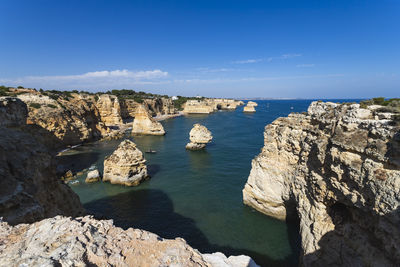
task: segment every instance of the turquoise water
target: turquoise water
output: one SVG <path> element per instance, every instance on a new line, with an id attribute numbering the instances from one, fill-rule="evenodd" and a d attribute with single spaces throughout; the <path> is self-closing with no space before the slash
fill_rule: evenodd
<path id="1" fill-rule="evenodd" d="M 229 255 L 248 254 L 259 264 L 266 266 L 287 266 L 298 265 L 300 243 L 296 223 L 284 222 L 270 218 L 242 204 L 242 190 L 251 169 L 251 161 L 260 151 L 263 145 L 263 131 L 266 124 L 281 116 L 286 116 L 291 112 L 301 112 L 306 110 L 311 100 L 258 101 L 257 113 L 251 114 L 242 113 L 242 106 L 235 111 L 221 111 L 208 115 L 190 115 L 167 120 L 162 122 L 167 134 L 163 136 L 146 136 L 130 137 L 142 151 L 150 149 L 156 150 L 157 154 L 145 154 L 151 178 L 137 187 L 127 187 L 105 183 L 84 184 L 84 177 L 79 177 L 80 185 L 70 185 L 79 196 L 86 209 L 102 218 L 114 219 L 116 225 L 124 228 L 131 227 L 139 228 L 153 232 L 165 238 L 183 237 L 188 243 L 203 253 L 220 251 Z M 112 153 L 121 140 L 86 144 L 68 152 L 60 158 L 60 164 L 67 165 L 76 171 L 95 165 L 102 171 L 104 157 Z M 190 131 L 194 123 L 202 123 L 213 133 L 213 141 L 205 151 L 186 151 L 185 146 L 188 141 Z"/>

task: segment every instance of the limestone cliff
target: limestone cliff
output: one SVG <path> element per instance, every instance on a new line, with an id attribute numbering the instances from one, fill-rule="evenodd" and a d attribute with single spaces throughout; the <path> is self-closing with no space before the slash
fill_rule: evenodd
<path id="1" fill-rule="evenodd" d="M 132 134 L 154 135 L 164 135 L 165 131 L 161 123 L 154 120 L 143 105 L 141 105 L 136 109 L 135 116 L 132 127 Z"/>
<path id="2" fill-rule="evenodd" d="M 188 100 L 184 105 L 184 107 L 183 112 L 187 114 L 207 114 L 220 110 L 235 110 L 238 106 L 243 105 L 243 102 L 238 100 L 228 99 L 207 98 L 203 100 Z"/>
<path id="3" fill-rule="evenodd" d="M 167 98 L 156 98 L 154 99 L 144 99 L 144 103 L 143 104 L 147 106 L 147 110 L 148 109 L 151 116 L 170 115 L 177 113 L 172 100 L 173 99 Z"/>
<path id="4" fill-rule="evenodd" d="M 183 112 L 187 114 L 208 114 L 215 111 L 215 106 L 205 101 L 193 100 L 188 100 L 184 105 L 184 107 Z"/>
<path id="5" fill-rule="evenodd" d="M 136 144 L 129 140 L 124 140 L 113 153 L 109 156 L 105 158 L 104 163 L 104 170 L 103 181 L 108 181 L 114 184 L 120 184 L 128 186 L 136 186 L 140 184 L 143 180 L 148 178 L 146 162 L 141 151 L 136 147 Z"/>
<path id="6" fill-rule="evenodd" d="M 27 120 L 28 124 L 38 125 L 56 137 L 59 143 L 58 146 L 74 145 L 87 141 L 95 140 L 107 134 L 109 130 L 103 122 L 94 100 L 93 96 L 83 96 L 78 94 L 74 94 L 68 99 L 65 98 L 53 99 L 48 96 L 37 93 L 31 93 L 17 96 L 28 105 L 29 111 Z"/>
<path id="7" fill-rule="evenodd" d="M 99 111 L 99 114 L 102 122 L 107 126 L 115 126 L 122 125 L 123 123 L 121 115 L 121 109 L 119 101 L 117 97 L 112 95 L 105 94 L 101 94 L 96 102 L 96 106 Z"/>
<path id="8" fill-rule="evenodd" d="M 381 113 L 376 105 L 363 109 L 357 104 L 348 105 L 331 103 L 313 102 L 305 114 L 291 114 L 285 118 L 279 118 L 265 128 L 264 139 L 265 144 L 261 152 L 253 161 L 250 175 L 243 191 L 243 198 L 245 203 L 268 215 L 284 220 L 297 212 L 300 220 L 300 231 L 303 253 L 303 264 L 307 266 L 392 266 L 400 264 L 400 209 L 400 127 L 391 118 L 393 114 Z"/>
<path id="9" fill-rule="evenodd" d="M 134 118 L 135 116 L 136 110 L 139 106 L 143 104 L 147 109 L 151 117 L 152 116 L 169 115 L 176 114 L 176 110 L 174 106 L 173 101 L 169 98 L 156 98 L 152 99 L 144 99 L 142 104 L 137 102 L 132 99 L 121 99 L 120 101 L 121 111 L 121 115 L 123 119 Z"/>
<path id="10" fill-rule="evenodd" d="M 253 260 L 246 256 L 232 256 L 227 258 L 222 253 L 208 254 L 202 254 L 188 245 L 183 239 L 177 238 L 173 240 L 165 239 L 146 231 L 130 228 L 126 230 L 114 226 L 111 220 L 97 220 L 88 216 L 74 219 L 58 216 L 53 218 L 44 220 L 30 225 L 22 224 L 12 227 L 5 223 L 0 223 L 0 266 L 126 266 L 176 266 L 257 267 Z"/>
<path id="11" fill-rule="evenodd" d="M 26 125 L 27 115 L 27 107 L 22 101 L 16 98 L 8 98 L 0 97 L 0 104 L 0 215 L 3 219 L 11 224 L 15 224 L 23 222 L 32 222 L 59 214 L 75 216 L 85 213 L 76 194 L 56 176 L 53 160 L 44 145 L 39 142 L 32 133 L 30 125 Z"/>

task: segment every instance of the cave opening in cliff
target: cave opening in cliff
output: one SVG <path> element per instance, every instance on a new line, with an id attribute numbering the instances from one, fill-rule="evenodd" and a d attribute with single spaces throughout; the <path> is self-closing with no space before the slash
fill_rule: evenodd
<path id="1" fill-rule="evenodd" d="M 222 108 L 220 104 L 216 104 L 218 105 L 216 106 L 218 110 L 221 110 Z"/>

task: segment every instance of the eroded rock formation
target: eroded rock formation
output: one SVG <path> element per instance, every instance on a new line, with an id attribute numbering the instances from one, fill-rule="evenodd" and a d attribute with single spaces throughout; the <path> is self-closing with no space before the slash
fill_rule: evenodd
<path id="1" fill-rule="evenodd" d="M 189 246 L 183 239 L 179 238 L 171 240 L 162 238 L 150 232 L 131 228 L 124 230 L 113 225 L 112 220 L 97 220 L 89 216 L 73 219 L 66 217 L 59 216 L 45 220 L 32 224 L 22 224 L 12 227 L 5 222 L 0 223 L 0 240 L 2 240 L 0 250 L 0 265 L 5 266 L 195 266 L 248 267 L 258 267 L 248 256 L 232 256 L 228 258 L 221 253 L 203 255 L 198 251 Z"/>
<path id="2" fill-rule="evenodd" d="M 45 218 L 61 214 L 73 216 L 82 215 L 84 211 L 77 195 L 57 177 L 53 163 L 53 159 L 44 145 L 39 142 L 37 138 L 31 134 L 30 126 L 26 125 L 27 115 L 27 105 L 17 98 L 8 98 L 0 97 L 0 144 L 0 217 L 11 224 L 15 224 L 23 222 L 33 222 Z"/>
<path id="3" fill-rule="evenodd" d="M 132 129 L 132 134 L 154 135 L 164 135 L 165 131 L 161 123 L 154 120 L 143 105 L 141 105 L 137 107 L 135 114 L 135 118 L 133 122 Z"/>
<path id="4" fill-rule="evenodd" d="M 85 180 L 86 183 L 91 183 L 100 181 L 101 179 L 99 171 L 96 168 L 95 170 L 89 171 L 87 174 L 87 176 Z"/>
<path id="5" fill-rule="evenodd" d="M 141 151 L 136 147 L 136 144 L 129 140 L 124 140 L 113 153 L 109 156 L 105 158 L 104 163 L 104 168 L 103 181 L 108 181 L 114 184 L 120 184 L 128 186 L 136 186 L 140 184 L 143 180 L 148 178 L 146 162 Z"/>
<path id="6" fill-rule="evenodd" d="M 259 106 L 258 105 L 257 103 L 252 101 L 248 101 L 246 106 L 244 107 L 243 112 L 251 113 L 252 112 L 256 112 L 255 107 L 255 106 Z"/>
<path id="7" fill-rule="evenodd" d="M 187 114 L 208 114 L 214 112 L 218 110 L 235 110 L 238 106 L 243 105 L 243 102 L 241 101 L 230 99 L 215 99 L 211 98 L 207 99 L 207 98 L 203 100 L 188 100 L 184 105 L 184 107 L 183 112 Z"/>
<path id="8" fill-rule="evenodd" d="M 121 109 L 120 104 L 117 97 L 112 95 L 105 94 L 101 94 L 96 102 L 96 106 L 99 111 L 99 114 L 101 118 L 101 121 L 107 126 L 115 126 L 122 125 L 123 123 L 121 115 Z"/>
<path id="9" fill-rule="evenodd" d="M 356 104 L 347 105 L 331 103 L 313 102 L 305 114 L 291 114 L 285 118 L 279 118 L 265 128 L 264 139 L 264 146 L 261 153 L 252 161 L 252 170 L 243 191 L 243 198 L 245 203 L 268 215 L 281 219 L 286 218 L 297 212 L 300 220 L 300 231 L 303 253 L 303 264 L 307 266 L 394 266 L 400 264 L 400 209 L 400 127 L 390 119 L 393 114 L 382 114 L 376 105 L 365 109 Z"/>
<path id="10" fill-rule="evenodd" d="M 136 110 L 140 105 L 144 105 L 147 109 L 150 116 L 171 115 L 176 114 L 176 110 L 174 106 L 173 101 L 169 98 L 156 98 L 152 99 L 144 99 L 142 104 L 137 102 L 132 99 L 124 99 L 120 100 L 121 114 L 122 118 L 126 119 L 135 117 Z"/>
<path id="11" fill-rule="evenodd" d="M 77 94 L 73 94 L 71 98 L 67 99 L 59 98 L 57 101 L 45 95 L 37 93 L 25 94 L 17 96 L 26 103 L 29 108 L 29 112 L 27 120 L 28 124 L 37 125 L 43 128 L 56 137 L 59 144 L 58 146 L 75 145 L 87 141 L 95 140 L 107 134 L 109 130 L 103 122 L 99 112 L 95 104 L 94 97 L 88 96 L 84 96 Z"/>
<path id="12" fill-rule="evenodd" d="M 184 107 L 183 112 L 189 114 L 208 114 L 214 111 L 215 111 L 214 106 L 204 101 L 196 100 L 188 100 L 184 105 Z"/>
<path id="13" fill-rule="evenodd" d="M 206 144 L 211 142 L 213 137 L 212 136 L 211 132 L 204 126 L 199 124 L 194 124 L 193 127 L 190 132 L 189 135 L 190 142 L 186 145 L 186 149 L 193 150 L 197 150 L 202 149 L 206 147 Z"/>

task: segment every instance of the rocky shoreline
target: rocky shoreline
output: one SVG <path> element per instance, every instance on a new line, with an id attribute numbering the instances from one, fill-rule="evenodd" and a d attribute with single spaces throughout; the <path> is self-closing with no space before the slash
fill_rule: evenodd
<path id="1" fill-rule="evenodd" d="M 131 228 L 124 230 L 113 225 L 112 221 L 102 221 L 89 216 L 81 217 L 85 212 L 76 194 L 57 176 L 53 157 L 46 145 L 42 144 L 43 136 L 34 124 L 26 124 L 29 119 L 28 109 L 26 104 L 18 98 L 6 97 L 0 97 L 0 176 L 1 195 L 0 200 L 0 266 L 85 266 L 89 265 L 102 266 L 217 266 L 235 267 L 246 266 L 255 267 L 259 266 L 249 257 L 244 255 L 226 257 L 223 253 L 203 254 L 191 247 L 182 239 L 168 240 L 146 231 Z"/>
<path id="2" fill-rule="evenodd" d="M 379 105 L 339 104 L 328 102 L 313 102 L 305 113 L 293 113 L 266 126 L 262 151 L 252 162 L 252 168 L 243 192 L 244 203 L 267 215 L 283 220 L 299 219 L 302 250 L 301 265 L 308 266 L 348 265 L 353 266 L 395 266 L 400 264 L 399 230 L 400 216 L 400 127 L 392 110 Z M 41 105 L 46 105 L 45 109 L 26 106 L 31 104 L 24 93 L 20 98 L 0 97 L 0 175 L 8 179 L 1 179 L 0 213 L 2 217 L 0 229 L 0 266 L 12 266 L 16 264 L 39 265 L 123 265 L 239 266 L 257 266 L 248 256 L 227 257 L 221 253 L 203 254 L 192 248 L 183 239 L 167 240 L 145 231 L 131 228 L 124 230 L 113 225 L 111 221 L 103 221 L 86 216 L 78 197 L 57 175 L 52 151 L 53 137 L 64 144 L 76 145 L 76 141 L 85 142 L 99 138 L 119 138 L 129 124 L 123 122 L 121 109 L 115 97 L 102 95 L 101 105 L 94 104 L 95 99 L 74 95 L 72 99 L 58 101 L 31 93 L 33 101 L 43 101 Z M 105 179 L 113 183 L 136 185 L 148 177 L 144 157 L 131 141 L 120 143 L 125 149 L 115 151 L 105 162 Z M 196 124 L 190 134 L 189 148 L 204 148 L 212 139 L 211 133 L 203 126 Z M 154 118 L 150 116 L 151 109 L 136 103 L 134 114 L 141 112 L 152 125 L 159 119 L 179 116 L 184 113 L 159 114 Z M 87 176 L 88 182 L 96 182 L 101 178 L 98 172 Z M 51 115 L 47 114 L 47 108 L 56 109 Z M 62 106 L 64 101 L 68 102 L 68 108 Z M 117 129 L 112 129 L 114 123 L 119 124 Z M 56 108 L 49 106 L 54 104 L 61 105 Z"/>

